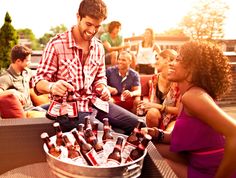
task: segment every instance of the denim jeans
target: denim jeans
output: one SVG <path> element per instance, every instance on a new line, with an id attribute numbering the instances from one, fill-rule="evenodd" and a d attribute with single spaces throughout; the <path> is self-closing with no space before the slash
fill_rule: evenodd
<path id="1" fill-rule="evenodd" d="M 55 120 L 60 123 L 62 131 L 67 132 L 77 127 L 79 123 L 84 123 L 84 117 L 90 115 L 90 119 L 92 123 L 96 120 L 96 121 L 100 121 L 99 124 L 99 130 L 102 130 L 103 126 L 102 121 L 103 123 L 103 118 L 108 118 L 110 124 L 115 131 L 121 133 L 128 135 L 130 134 L 137 125 L 140 119 L 139 117 L 125 109 L 113 103 L 109 102 L 109 113 L 106 113 L 94 107 L 92 112 L 79 112 L 78 117 L 74 119 L 70 119 L 67 117 L 59 117 Z M 142 126 L 144 127 L 146 123 L 142 122 Z"/>

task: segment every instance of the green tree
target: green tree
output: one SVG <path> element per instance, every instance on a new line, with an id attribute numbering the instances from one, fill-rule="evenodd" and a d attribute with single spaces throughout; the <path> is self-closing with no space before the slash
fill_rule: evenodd
<path id="1" fill-rule="evenodd" d="M 221 0 L 200 0 L 193 8 L 182 20 L 182 21 L 180 25 L 184 32 L 193 39 L 196 40 L 208 40 L 219 39 L 223 38 L 224 35 L 223 26 L 225 18 L 225 13 L 228 9 L 228 7 L 226 3 Z"/>
<path id="2" fill-rule="evenodd" d="M 18 40 L 18 36 L 16 31 L 12 25 L 11 23 L 12 21 L 10 16 L 8 12 L 7 12 L 5 16 L 5 21 L 3 25 L 0 30 L 0 69 L 9 67 L 10 61 L 10 53 L 13 46 L 17 44 Z"/>
<path id="3" fill-rule="evenodd" d="M 55 27 L 51 27 L 51 28 L 49 33 L 45 33 L 40 39 L 39 37 L 39 43 L 44 46 L 47 44 L 50 39 L 51 38 L 55 36 L 56 34 L 61 33 L 67 30 L 67 27 L 65 25 L 61 24 L 62 25 L 59 25 Z"/>
<path id="4" fill-rule="evenodd" d="M 179 28 L 171 28 L 162 33 L 164 35 L 177 36 L 186 37 L 185 33 L 184 33 L 183 29 Z"/>
<path id="5" fill-rule="evenodd" d="M 18 37 L 19 35 L 20 39 L 27 39 L 29 40 L 31 44 L 31 48 L 34 50 L 40 49 L 39 48 L 40 46 L 38 41 L 31 29 L 27 28 L 23 29 L 17 29 Z"/>

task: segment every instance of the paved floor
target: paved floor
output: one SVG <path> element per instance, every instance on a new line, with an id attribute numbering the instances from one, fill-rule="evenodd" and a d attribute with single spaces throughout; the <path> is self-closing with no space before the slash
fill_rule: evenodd
<path id="1" fill-rule="evenodd" d="M 231 116 L 236 119 L 236 105 L 231 105 L 233 106 L 228 106 L 222 107 L 223 110 Z"/>

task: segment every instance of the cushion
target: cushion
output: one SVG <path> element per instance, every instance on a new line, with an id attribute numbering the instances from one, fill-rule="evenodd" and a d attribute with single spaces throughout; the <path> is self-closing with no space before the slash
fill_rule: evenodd
<path id="1" fill-rule="evenodd" d="M 6 90 L 0 94 L 0 114 L 3 119 L 6 118 L 24 118 L 26 117 L 24 113 L 24 111 L 22 105 L 17 97 L 10 91 Z"/>
<path id="2" fill-rule="evenodd" d="M 44 118 L 46 114 L 46 112 L 39 111 L 35 111 L 31 110 L 33 111 L 26 111 L 25 114 L 26 112 L 26 117 L 29 118 Z"/>
<path id="3" fill-rule="evenodd" d="M 40 106 L 38 105 L 48 104 L 50 101 L 48 95 L 48 94 L 37 95 L 34 91 L 34 90 L 32 87 L 30 90 L 30 95 L 32 102 L 34 106 Z"/>

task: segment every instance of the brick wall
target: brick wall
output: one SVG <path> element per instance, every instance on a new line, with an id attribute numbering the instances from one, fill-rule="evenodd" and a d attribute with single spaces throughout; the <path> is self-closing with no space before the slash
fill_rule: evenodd
<path id="1" fill-rule="evenodd" d="M 232 68 L 233 82 L 232 87 L 230 92 L 226 95 L 219 101 L 219 105 L 221 106 L 236 105 L 236 63 L 232 63 Z"/>

